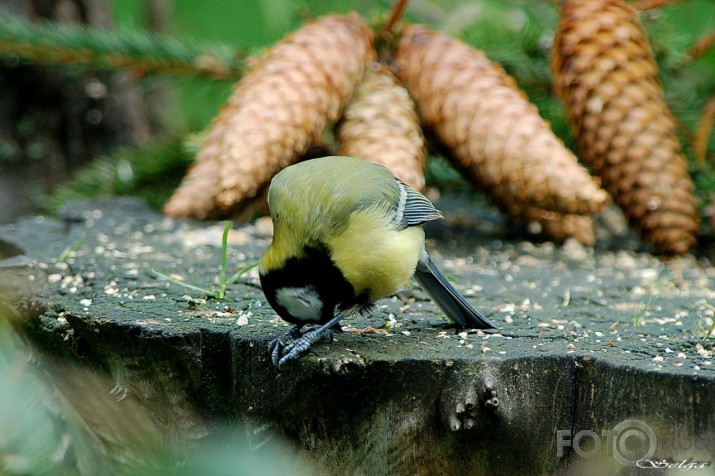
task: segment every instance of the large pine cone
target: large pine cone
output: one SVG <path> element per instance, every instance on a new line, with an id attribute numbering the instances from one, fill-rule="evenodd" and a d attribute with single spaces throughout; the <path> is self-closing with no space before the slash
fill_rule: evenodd
<path id="1" fill-rule="evenodd" d="M 324 16 L 291 34 L 267 51 L 236 86 L 231 96 L 214 121 L 192 168 L 164 208 L 165 213 L 172 216 L 187 216 L 206 218 L 232 214 L 242 200 L 253 197 L 272 176 L 304 153 L 320 136 L 327 125 L 338 120 L 341 112 L 362 79 L 367 65 L 374 59 L 371 31 L 358 14 Z"/>
<path id="2" fill-rule="evenodd" d="M 423 190 L 425 186 L 424 174 L 426 147 L 415 105 L 408 93 L 393 74 L 385 67 L 375 63 L 367 73 L 358 89 L 352 102 L 346 107 L 343 118 L 338 125 L 335 135 L 338 142 L 337 155 L 346 155 L 364 159 L 385 166 L 404 182 L 418 190 Z"/>
<path id="3" fill-rule="evenodd" d="M 565 0 L 562 5 L 561 18 L 553 47 L 552 64 L 556 91 L 562 98 L 583 159 L 589 162 L 601 177 L 605 188 L 612 194 L 631 223 L 659 254 L 685 254 L 694 243 L 699 221 L 692 183 L 676 134 L 676 124 L 665 103 L 662 88 L 657 77 L 657 66 L 635 10 L 619 0 Z"/>
<path id="4" fill-rule="evenodd" d="M 438 139 L 453 153 L 463 170 L 476 186 L 488 193 L 500 208 L 515 218 L 521 215 L 525 206 L 567 214 L 587 214 L 599 210 L 608 200 L 608 194 L 598 187 L 585 169 L 579 165 L 576 158 L 552 132 L 547 122 L 541 118 L 536 108 L 502 67 L 490 61 L 484 54 L 455 39 L 422 26 L 406 25 L 395 51 L 395 66 L 397 74 L 415 100 L 420 114 L 427 126 L 433 129 Z"/>

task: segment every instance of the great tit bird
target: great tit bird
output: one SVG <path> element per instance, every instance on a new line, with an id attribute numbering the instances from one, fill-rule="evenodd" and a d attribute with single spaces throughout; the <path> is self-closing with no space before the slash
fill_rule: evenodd
<path id="1" fill-rule="evenodd" d="M 426 251 L 423 224 L 443 217 L 427 198 L 395 177 L 387 168 L 355 158 L 333 156 L 308 160 L 285 168 L 273 178 L 269 188 L 268 201 L 274 227 L 273 241 L 260 262 L 259 271 L 262 287 L 268 302 L 281 318 L 293 325 L 285 335 L 272 341 L 269 347 L 274 365 L 279 365 L 296 358 L 333 328 L 340 330 L 339 322 L 343 317 L 370 312 L 374 302 L 400 291 L 412 275 L 447 315 L 461 328 L 494 328 L 493 324 L 467 302 L 438 269 Z M 302 326 L 310 323 L 320 325 L 315 329 L 301 334 Z"/>

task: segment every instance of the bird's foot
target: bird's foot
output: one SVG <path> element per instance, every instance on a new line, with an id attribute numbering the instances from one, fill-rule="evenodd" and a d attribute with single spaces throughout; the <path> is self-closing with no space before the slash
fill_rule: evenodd
<path id="1" fill-rule="evenodd" d="M 314 330 L 306 332 L 301 335 L 298 333 L 294 335 L 289 339 L 283 340 L 287 335 L 272 342 L 271 345 L 275 344 L 271 352 L 272 361 L 275 366 L 281 367 L 287 362 L 295 359 L 304 353 L 316 342 L 322 339 L 332 340 L 333 336 L 333 331 L 329 328 L 321 327 Z"/>
<path id="2" fill-rule="evenodd" d="M 269 343 L 268 349 L 271 355 L 271 359 L 274 366 L 277 366 L 283 350 L 287 345 L 301 336 L 301 332 L 302 325 L 293 325 L 289 330 L 280 337 L 273 340 Z"/>
<path id="3" fill-rule="evenodd" d="M 297 323 L 285 334 L 281 337 L 273 341 L 268 345 L 274 367 L 275 366 L 281 367 L 287 362 L 295 359 L 308 350 L 314 343 L 328 336 L 332 341 L 333 329 L 341 331 L 339 322 L 344 316 L 344 312 L 339 312 L 331 319 L 316 329 L 306 332 L 301 335 L 300 331 L 303 325 Z"/>

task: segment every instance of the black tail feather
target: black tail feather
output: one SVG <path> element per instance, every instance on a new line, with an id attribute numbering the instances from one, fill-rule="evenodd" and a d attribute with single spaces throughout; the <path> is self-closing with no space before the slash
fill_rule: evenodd
<path id="1" fill-rule="evenodd" d="M 427 253 L 423 251 L 414 276 L 417 281 L 449 318 L 462 328 L 490 329 L 495 327 L 490 321 L 470 304 L 466 300 L 452 285 L 437 267 Z"/>

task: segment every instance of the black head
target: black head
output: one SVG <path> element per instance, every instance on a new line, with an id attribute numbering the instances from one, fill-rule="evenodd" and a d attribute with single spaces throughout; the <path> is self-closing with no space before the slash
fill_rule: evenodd
<path id="1" fill-rule="evenodd" d="M 353 288 L 330 258 L 327 248 L 321 245 L 304 248 L 303 256 L 289 258 L 281 268 L 261 272 L 260 277 L 263 290 L 270 305 L 283 319 L 293 324 L 324 323 L 332 318 L 336 309 L 345 309 L 358 305 L 366 304 L 364 297 L 356 296 Z"/>

